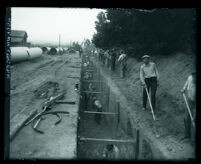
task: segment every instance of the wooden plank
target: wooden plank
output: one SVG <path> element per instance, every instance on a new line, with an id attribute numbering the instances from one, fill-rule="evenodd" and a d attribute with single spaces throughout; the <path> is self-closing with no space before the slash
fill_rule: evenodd
<path id="1" fill-rule="evenodd" d="M 117 113 L 107 112 L 102 112 L 88 111 L 83 111 L 84 113 L 95 114 L 100 114 L 113 115 L 117 115 Z"/>
<path id="2" fill-rule="evenodd" d="M 90 91 L 83 91 L 81 92 L 90 93 L 100 93 L 102 92 Z"/>
<path id="3" fill-rule="evenodd" d="M 135 152 L 135 159 L 137 160 L 139 156 L 139 129 L 137 129 L 136 138 Z"/>
<path id="4" fill-rule="evenodd" d="M 93 138 L 79 137 L 78 135 L 79 140 L 82 141 L 90 141 L 105 142 L 109 142 L 124 143 L 128 143 L 128 144 L 132 143 L 132 144 L 136 142 L 133 140 L 124 140 L 110 139 L 97 138 Z"/>
<path id="5" fill-rule="evenodd" d="M 96 82 L 103 83 L 101 81 L 97 80 L 81 80 L 84 82 Z"/>

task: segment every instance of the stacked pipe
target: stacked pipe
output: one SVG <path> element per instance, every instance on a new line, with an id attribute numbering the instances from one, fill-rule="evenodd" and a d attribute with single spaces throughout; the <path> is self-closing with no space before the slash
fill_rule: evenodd
<path id="1" fill-rule="evenodd" d="M 43 54 L 48 54 L 51 48 L 49 47 L 41 47 L 41 48 L 43 52 Z"/>
<path id="2" fill-rule="evenodd" d="M 66 52 L 65 48 L 59 47 L 61 48 L 51 48 L 49 52 L 50 55 L 56 55 L 60 54 L 61 55 L 65 53 Z"/>
<path id="3" fill-rule="evenodd" d="M 20 47 L 12 47 L 10 48 L 11 50 L 11 62 L 12 64 L 15 63 L 23 61 L 31 60 L 42 56 L 42 52 L 41 48 L 37 47 L 36 48 Z"/>

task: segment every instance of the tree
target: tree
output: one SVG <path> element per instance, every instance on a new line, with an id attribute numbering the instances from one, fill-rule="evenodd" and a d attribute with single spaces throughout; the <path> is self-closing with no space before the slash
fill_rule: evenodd
<path id="1" fill-rule="evenodd" d="M 120 9 L 107 9 L 105 13 L 99 13 L 97 17 L 98 21 L 95 22 L 96 26 L 96 32 L 93 37 L 92 41 L 96 47 L 104 49 L 109 49 L 115 47 L 117 47 L 125 50 L 130 56 L 139 57 L 146 53 L 150 53 L 150 55 L 158 53 L 161 54 L 168 54 L 175 51 L 182 50 L 186 50 L 183 48 L 190 47 L 187 45 L 192 45 L 192 42 L 195 43 L 196 31 L 196 20 L 195 22 L 196 14 L 195 9 L 170 9 L 166 8 L 162 9 L 150 9 L 152 10 L 144 9 Z M 195 49 L 194 45 L 191 49 Z"/>

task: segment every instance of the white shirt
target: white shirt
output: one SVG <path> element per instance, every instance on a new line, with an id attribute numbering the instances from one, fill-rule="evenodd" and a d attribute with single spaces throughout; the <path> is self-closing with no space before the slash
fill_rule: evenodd
<path id="1" fill-rule="evenodd" d="M 184 85 L 183 89 L 187 92 L 188 99 L 192 100 L 190 101 L 195 101 L 195 88 L 196 90 L 195 82 L 193 82 L 193 78 L 192 75 L 190 75 L 187 80 L 185 84 Z"/>
<path id="2" fill-rule="evenodd" d="M 146 64 L 141 65 L 140 70 L 140 79 L 142 83 L 145 83 L 144 79 L 146 78 L 157 77 L 157 80 L 159 80 L 159 74 L 155 64 L 156 63 L 150 62 L 146 65 Z"/>
<path id="3" fill-rule="evenodd" d="M 118 59 L 119 62 L 121 62 L 124 58 L 125 60 L 126 54 L 121 54 Z"/>

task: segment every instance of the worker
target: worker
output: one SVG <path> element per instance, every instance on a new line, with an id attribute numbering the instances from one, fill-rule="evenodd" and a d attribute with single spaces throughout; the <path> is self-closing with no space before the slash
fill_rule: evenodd
<path id="1" fill-rule="evenodd" d="M 143 57 L 142 55 L 143 63 L 144 63 L 140 68 L 140 79 L 143 86 L 144 87 L 143 92 L 143 110 L 146 110 L 147 96 L 147 94 L 145 89 L 146 87 L 148 91 L 148 93 L 150 89 L 151 91 L 151 102 L 153 109 L 154 112 L 155 110 L 155 102 L 156 98 L 155 98 L 157 87 L 159 83 L 159 74 L 155 63 L 150 61 L 150 56 L 148 55 L 144 55 Z"/>
<path id="2" fill-rule="evenodd" d="M 127 56 L 126 54 L 125 54 L 123 50 L 121 50 L 120 55 L 118 59 L 118 61 L 120 64 L 120 77 L 123 78 L 125 77 L 125 73 L 127 68 L 127 62 L 126 64 Z"/>
<path id="3" fill-rule="evenodd" d="M 82 57 L 82 53 L 83 51 L 81 47 L 80 47 L 78 51 L 79 51 L 79 57 Z"/>
<path id="4" fill-rule="evenodd" d="M 81 96 L 82 101 L 81 102 L 84 109 L 84 110 L 88 110 L 87 109 L 89 98 L 88 93 L 84 92 L 83 92 Z M 86 87 L 84 87 L 84 91 L 88 90 L 86 88 Z"/>
<path id="5" fill-rule="evenodd" d="M 89 83 L 87 90 L 88 91 L 90 92 L 88 94 L 87 92 L 88 100 L 89 100 L 87 106 L 89 109 L 92 109 L 94 100 L 93 98 L 95 94 L 91 92 L 94 92 L 95 90 L 95 89 L 92 84 L 93 83 Z"/>
<path id="6" fill-rule="evenodd" d="M 109 50 L 106 50 L 104 54 L 105 60 L 105 66 L 108 67 L 109 67 Z"/>
<path id="7" fill-rule="evenodd" d="M 111 53 L 111 70 L 114 71 L 115 71 L 115 67 L 116 55 L 117 55 L 114 49 L 113 49 Z"/>
<path id="8" fill-rule="evenodd" d="M 102 107 L 101 102 L 97 99 L 95 97 L 94 105 L 95 111 L 98 112 L 102 112 Z M 97 124 L 100 124 L 101 122 L 101 117 L 102 119 L 101 114 L 95 114 L 95 120 Z"/>
<path id="9" fill-rule="evenodd" d="M 196 89 L 196 73 L 194 72 L 192 72 L 192 74 L 188 76 L 187 80 L 184 85 L 184 86 L 181 91 L 182 93 L 186 94 L 187 98 L 187 101 L 192 114 L 192 117 L 195 118 L 196 112 L 196 97 L 195 93 Z M 185 131 L 185 133 L 184 140 L 185 138 L 194 139 L 192 138 L 193 136 L 191 135 L 194 135 L 191 130 L 192 130 L 192 125 L 190 116 L 188 111 L 186 108 L 184 118 Z"/>
<path id="10" fill-rule="evenodd" d="M 116 145 L 112 144 L 107 144 L 105 148 L 103 150 L 103 155 L 102 155 L 104 159 L 115 160 L 119 159 L 119 154 L 120 156 L 119 149 Z"/>

